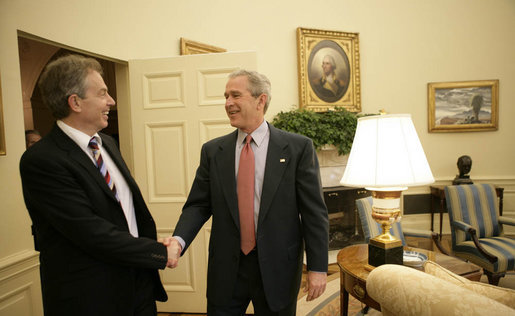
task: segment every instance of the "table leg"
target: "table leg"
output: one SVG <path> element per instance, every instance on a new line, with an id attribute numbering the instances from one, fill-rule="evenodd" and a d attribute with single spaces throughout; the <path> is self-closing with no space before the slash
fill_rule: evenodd
<path id="1" fill-rule="evenodd" d="M 434 231 L 434 215 L 435 207 L 434 198 L 435 197 L 431 196 L 431 225 L 430 227 L 431 231 Z"/>
<path id="2" fill-rule="evenodd" d="M 341 285 L 340 293 L 340 315 L 343 316 L 347 316 L 348 314 L 349 294 L 345 289 L 345 285 Z"/>
<path id="3" fill-rule="evenodd" d="M 441 241 L 442 237 L 442 232 L 443 216 L 444 202 L 444 198 L 441 198 L 440 201 L 440 232 L 439 238 Z"/>

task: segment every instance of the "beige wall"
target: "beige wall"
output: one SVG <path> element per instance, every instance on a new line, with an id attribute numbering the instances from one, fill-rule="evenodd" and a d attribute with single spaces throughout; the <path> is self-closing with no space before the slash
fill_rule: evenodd
<path id="1" fill-rule="evenodd" d="M 298 26 L 360 33 L 362 101 L 364 112 L 374 112 L 382 108 L 392 113 L 407 112 L 411 113 L 435 176 L 439 179 L 453 177 L 456 171 L 454 163 L 460 154 L 470 154 L 474 160 L 473 175 L 495 177 L 499 175 L 510 177 L 515 176 L 515 164 L 503 164 L 503 158 L 515 157 L 515 148 L 509 144 L 509 135 L 514 135 L 515 126 L 509 123 L 515 115 L 515 107 L 509 106 L 515 99 L 515 90 L 509 88 L 515 85 L 515 38 L 512 33 L 515 28 L 515 2 L 511 0 L 452 0 L 421 1 L 415 0 L 346 0 L 324 1 L 322 5 L 313 6 L 313 1 L 304 0 L 276 1 L 179 1 L 157 0 L 147 2 L 130 0 L 58 1 L 1 0 L 2 49 L 0 65 L 8 92 L 4 97 L 14 104 L 19 97 L 18 68 L 15 34 L 17 29 L 74 47 L 125 60 L 179 55 L 179 38 L 183 37 L 222 47 L 232 51 L 245 50 L 257 50 L 259 70 L 267 74 L 272 81 L 274 97 L 268 118 L 282 109 L 287 109 L 298 104 L 296 43 L 295 30 Z M 500 79 L 500 127 L 498 132 L 427 134 L 427 97 L 426 86 L 428 82 L 472 80 Z M 484 155 L 486 145 L 490 155 Z"/>
<path id="2" fill-rule="evenodd" d="M 296 27 L 302 27 L 360 33 L 362 105 L 364 112 L 375 112 L 383 108 L 392 113 L 411 113 L 435 177 L 439 182 L 452 180 L 457 172 L 455 164 L 458 155 L 467 154 L 473 158 L 472 178 L 500 183 L 507 187 L 505 209 L 510 213 L 515 213 L 514 189 L 515 185 L 515 52 L 515 0 L 388 0 L 329 0 L 317 2 L 309 0 L 266 0 L 260 1 L 222 0 L 154 0 L 150 1 L 120 0 L 65 1 L 61 0 L 0 0 L 0 62 L 7 155 L 0 158 L 0 195 L 2 219 L 0 223 L 0 275 L 14 258 L 25 258 L 32 250 L 32 240 L 29 232 L 30 222 L 24 207 L 18 173 L 18 161 L 24 150 L 23 127 L 23 110 L 17 44 L 17 29 L 25 32 L 73 47 L 122 60 L 179 55 L 179 38 L 183 37 L 235 51 L 250 50 L 257 51 L 259 70 L 271 78 L 273 89 L 273 100 L 268 115 L 269 119 L 280 110 L 287 110 L 298 104 L 296 40 Z M 478 80 L 500 79 L 499 114 L 499 131 L 491 132 L 429 134 L 427 130 L 427 82 Z"/>

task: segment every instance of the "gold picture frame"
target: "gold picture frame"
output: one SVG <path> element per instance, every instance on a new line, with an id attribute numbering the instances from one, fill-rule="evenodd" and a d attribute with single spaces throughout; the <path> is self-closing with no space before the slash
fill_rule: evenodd
<path id="1" fill-rule="evenodd" d="M 4 123 L 3 116 L 3 99 L 2 92 L 1 77 L 0 79 L 0 156 L 5 156 L 6 154 L 5 135 Z"/>
<path id="2" fill-rule="evenodd" d="M 359 44 L 359 33 L 353 33 L 302 28 L 298 27 L 297 33 L 298 74 L 299 86 L 299 99 L 300 107 L 319 112 L 327 111 L 338 107 L 342 107 L 351 112 L 361 112 L 360 71 Z"/>
<path id="3" fill-rule="evenodd" d="M 184 38 L 180 38 L 180 54 L 183 55 L 201 54 L 210 53 L 215 53 L 226 52 L 227 50 L 223 48 L 218 47 L 190 40 Z"/>
<path id="4" fill-rule="evenodd" d="M 493 131 L 498 129 L 498 110 L 499 80 L 482 80 L 478 81 L 447 82 L 428 83 L 428 132 L 460 132 L 483 131 Z"/>

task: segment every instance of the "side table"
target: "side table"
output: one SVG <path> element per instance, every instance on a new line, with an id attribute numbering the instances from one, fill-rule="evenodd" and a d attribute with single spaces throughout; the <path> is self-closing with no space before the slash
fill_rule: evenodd
<path id="1" fill-rule="evenodd" d="M 445 187 L 444 185 L 438 185 L 436 186 L 430 186 L 431 198 L 431 231 L 434 231 L 434 214 L 436 210 L 435 200 L 438 200 L 439 204 L 439 213 L 440 217 L 439 230 L 439 237 L 441 241 L 442 235 L 442 231 L 443 213 L 446 208 Z M 504 188 L 495 186 L 497 196 L 499 199 L 499 215 L 502 216 L 503 210 L 503 194 Z"/>
<path id="2" fill-rule="evenodd" d="M 340 315 L 348 315 L 349 294 L 368 306 L 380 311 L 380 304 L 367 295 L 366 288 L 366 280 L 370 272 L 364 268 L 368 261 L 368 244 L 358 244 L 346 247 L 339 251 L 337 258 L 338 265 L 340 269 Z M 433 252 L 428 250 L 408 247 L 405 247 L 406 250 L 412 250 L 421 252 L 427 255 L 428 259 L 457 274 L 473 281 L 479 281 L 482 274 L 482 268 L 474 264 L 462 261 L 456 258 Z"/>
<path id="3" fill-rule="evenodd" d="M 369 272 L 365 268 L 365 266 L 368 262 L 368 244 L 357 244 L 342 249 L 338 254 L 337 260 L 340 268 L 340 316 L 348 316 L 349 293 L 357 299 L 368 306 L 380 311 L 380 305 L 376 301 L 369 297 L 366 291 L 366 282 Z"/>

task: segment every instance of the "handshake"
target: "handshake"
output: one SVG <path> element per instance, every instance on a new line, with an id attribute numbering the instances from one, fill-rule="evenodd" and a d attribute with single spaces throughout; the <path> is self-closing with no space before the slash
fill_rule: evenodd
<path id="1" fill-rule="evenodd" d="M 171 236 L 167 237 L 158 239 L 158 242 L 162 243 L 163 245 L 167 247 L 168 260 L 166 266 L 169 268 L 174 268 L 178 266 L 178 262 L 182 251 L 182 247 L 181 245 L 177 239 Z"/>

